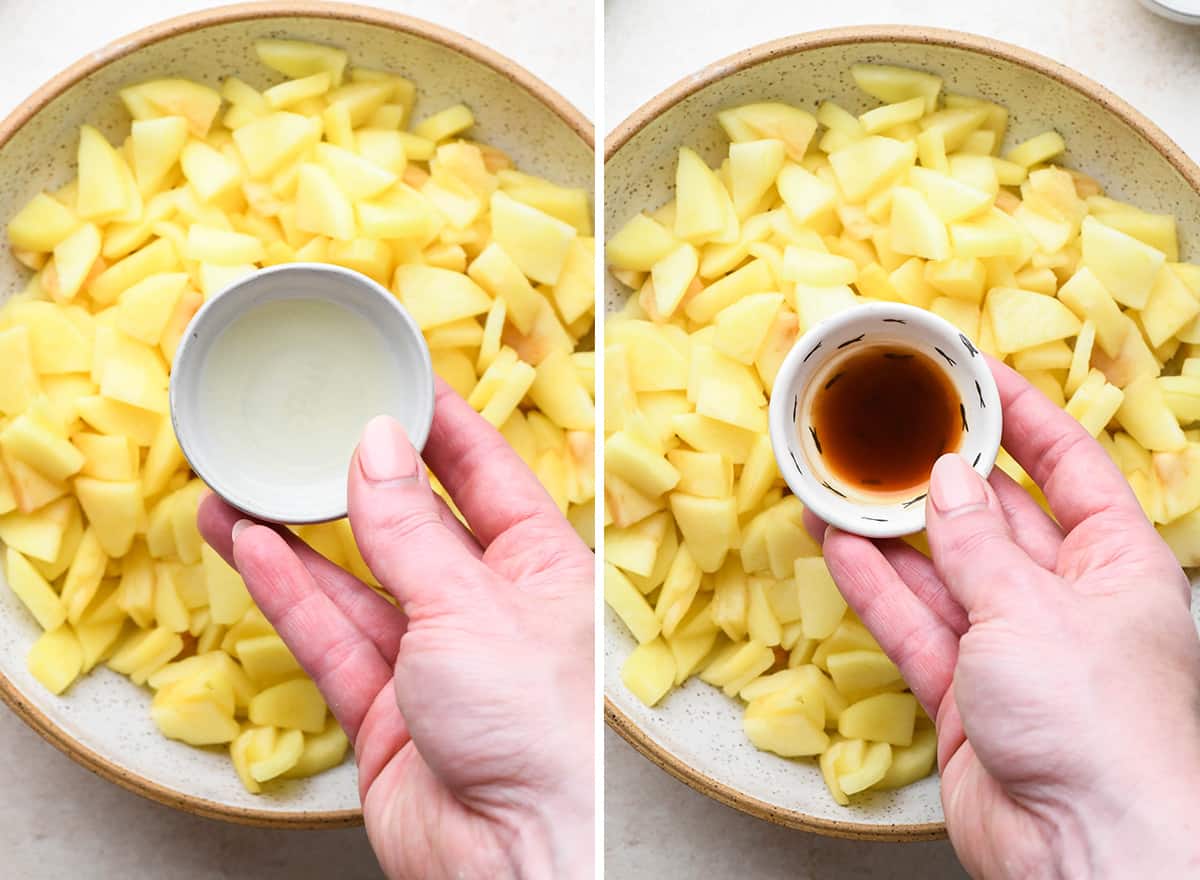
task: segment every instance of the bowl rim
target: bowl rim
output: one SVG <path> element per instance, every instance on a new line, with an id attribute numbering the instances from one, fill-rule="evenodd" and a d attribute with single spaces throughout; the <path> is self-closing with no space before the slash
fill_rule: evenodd
<path id="1" fill-rule="evenodd" d="M 1155 123 L 1115 93 L 1086 76 L 1039 53 L 993 38 L 957 30 L 911 25 L 870 24 L 803 32 L 753 46 L 715 61 L 668 87 L 633 111 L 605 138 L 604 159 L 606 164 L 643 128 L 681 101 L 729 75 L 782 56 L 809 50 L 861 43 L 902 43 L 932 45 L 965 50 L 1020 65 L 1061 83 L 1099 104 L 1149 142 L 1199 195 L 1200 167 Z M 861 840 L 903 842 L 946 839 L 945 821 L 898 825 L 876 824 L 824 818 L 770 804 L 723 783 L 683 762 L 617 707 L 606 692 L 604 700 L 606 724 L 646 758 L 691 788 L 739 811 L 773 823 L 826 836 Z"/>
<path id="2" fill-rule="evenodd" d="M 230 505 L 256 519 L 287 525 L 304 525 L 327 522 L 347 517 L 347 503 L 343 493 L 331 506 L 286 516 L 281 509 L 271 507 L 272 499 L 258 497 L 233 480 L 217 466 L 213 466 L 213 459 L 205 457 L 204 431 L 199 427 L 202 395 L 199 376 L 186 377 L 187 370 L 200 371 L 223 332 L 262 305 L 287 301 L 312 301 L 339 306 L 380 329 L 393 331 L 386 337 L 386 354 L 395 357 L 400 351 L 414 351 L 420 370 L 403 382 L 418 403 L 417 422 L 407 428 L 412 447 L 421 454 L 431 429 L 436 390 L 430 351 L 419 326 L 409 310 L 383 284 L 354 269 L 334 264 L 311 262 L 292 262 L 266 267 L 239 278 L 208 299 L 194 315 L 176 351 L 169 386 L 169 415 L 179 447 L 192 472 Z M 363 293 L 366 312 L 346 303 L 346 291 L 352 287 Z M 286 295 L 273 295 L 281 285 L 280 276 L 294 285 Z M 295 290 L 304 290 L 304 295 L 294 295 Z M 314 286 L 321 290 L 313 296 Z"/>
<path id="3" fill-rule="evenodd" d="M 544 104 L 579 137 L 589 149 L 595 150 L 594 128 L 590 120 L 561 94 L 512 59 L 454 30 L 408 15 L 377 8 L 325 0 L 272 0 L 212 7 L 162 20 L 116 39 L 81 58 L 40 86 L 0 121 L 0 148 L 8 142 L 27 122 L 70 87 L 104 67 L 143 48 L 184 33 L 215 26 L 256 19 L 293 18 L 339 19 L 387 28 L 435 43 L 492 69 Z M 297 829 L 339 828 L 363 824 L 361 807 L 337 810 L 272 810 L 231 805 L 172 789 L 120 765 L 70 735 L 24 696 L 6 675 L 0 672 L 0 699 L 36 733 L 82 767 L 127 790 L 161 804 L 202 817 L 258 827 Z"/>

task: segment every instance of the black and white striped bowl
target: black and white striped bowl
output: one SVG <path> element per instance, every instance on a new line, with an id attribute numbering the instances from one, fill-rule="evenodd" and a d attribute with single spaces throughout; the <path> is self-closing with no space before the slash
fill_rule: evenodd
<path id="1" fill-rule="evenodd" d="M 780 470 L 793 493 L 820 518 L 844 530 L 873 538 L 896 537 L 924 529 L 927 482 L 908 491 L 884 497 L 875 496 L 841 482 L 824 463 L 822 449 L 810 424 L 813 392 L 836 365 L 865 345 L 899 344 L 925 354 L 945 371 L 960 399 L 963 431 L 958 452 L 985 478 L 991 471 L 1001 442 L 1002 421 L 998 391 L 984 356 L 957 327 L 928 311 L 897 303 L 871 303 L 847 310 L 817 323 L 802 336 L 780 367 L 771 396 L 769 415 L 770 438 Z"/>

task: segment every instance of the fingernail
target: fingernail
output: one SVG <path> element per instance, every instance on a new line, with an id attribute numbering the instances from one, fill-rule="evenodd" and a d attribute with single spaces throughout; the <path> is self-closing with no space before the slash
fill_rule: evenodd
<path id="1" fill-rule="evenodd" d="M 358 450 L 358 458 L 364 477 L 371 482 L 384 482 L 411 479 L 417 475 L 417 460 L 415 452 L 402 426 L 390 417 L 381 415 L 372 419 L 365 428 Z"/>
<path id="2" fill-rule="evenodd" d="M 246 529 L 255 524 L 250 520 L 242 518 L 236 521 L 232 528 L 232 539 L 235 543 L 239 535 Z"/>
<path id="3" fill-rule="evenodd" d="M 988 500 L 982 478 L 959 454 L 945 454 L 936 462 L 931 477 L 930 498 L 936 510 L 944 516 L 955 516 L 985 508 Z"/>

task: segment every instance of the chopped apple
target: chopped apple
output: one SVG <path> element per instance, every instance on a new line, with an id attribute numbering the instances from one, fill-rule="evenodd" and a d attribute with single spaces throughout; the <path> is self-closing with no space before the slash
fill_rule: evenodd
<path id="1" fill-rule="evenodd" d="M 813 174 L 800 165 L 792 163 L 786 163 L 779 172 L 776 183 L 779 193 L 792 217 L 799 223 L 807 223 L 820 215 L 829 211 L 836 205 L 837 191 L 832 185 Z"/>
<path id="2" fill-rule="evenodd" d="M 936 109 L 938 96 L 942 87 L 941 78 L 925 72 L 897 66 L 872 64 L 856 64 L 851 67 L 851 74 L 857 86 L 869 95 L 887 103 L 896 103 L 919 97 L 924 99 L 926 113 Z"/>
<path id="3" fill-rule="evenodd" d="M 861 202 L 889 183 L 897 179 L 916 162 L 916 145 L 879 136 L 869 136 L 830 154 L 829 159 L 840 190 L 850 202 Z"/>
<path id="4" fill-rule="evenodd" d="M 1132 438 L 1148 450 L 1170 452 L 1183 450 L 1187 444 L 1187 439 L 1166 402 L 1161 386 L 1151 376 L 1142 376 L 1130 382 L 1124 389 L 1124 397 L 1116 414 L 1116 419 Z"/>
<path id="5" fill-rule="evenodd" d="M 738 224 L 732 201 L 723 183 L 695 152 L 683 147 L 679 152 L 676 174 L 676 212 L 673 232 L 676 238 L 694 243 L 710 240 L 728 243 L 736 240 Z"/>
<path id="6" fill-rule="evenodd" d="M 823 560 L 818 557 L 797 557 L 794 561 L 795 579 L 798 590 L 805 638 L 824 639 L 834 632 L 847 607 L 844 599 L 833 581 Z"/>
<path id="7" fill-rule="evenodd" d="M 1054 298 L 1013 288 L 994 288 L 988 294 L 985 304 L 998 347 L 1004 353 L 1017 351 L 1072 336 L 1078 333 L 1081 323 L 1072 312 Z"/>
<path id="8" fill-rule="evenodd" d="M 1144 308 L 1166 259 L 1162 252 L 1089 216 L 1083 220 L 1081 231 L 1082 251 L 1082 265 L 1091 271 L 1117 302 L 1135 309 Z"/>
<path id="9" fill-rule="evenodd" d="M 907 746 L 912 743 L 917 705 L 916 699 L 909 693 L 884 693 L 871 696 L 851 704 L 841 713 L 838 723 L 838 730 L 843 736 L 887 743 L 897 746 Z"/>
<path id="10" fill-rule="evenodd" d="M 817 126 L 817 121 L 811 114 L 792 106 L 777 102 L 764 102 L 750 104 L 719 112 L 716 117 L 732 142 L 737 143 L 762 139 L 778 139 L 784 143 L 789 156 L 797 161 L 803 158 Z"/>
<path id="11" fill-rule="evenodd" d="M 674 491 L 670 496 L 670 507 L 685 541 L 702 572 L 715 572 L 720 568 L 729 549 L 736 544 L 738 533 L 736 502 L 732 495 L 721 498 L 705 498 Z"/>
<path id="12" fill-rule="evenodd" d="M 306 161 L 300 165 L 296 198 L 296 222 L 298 229 L 340 240 L 348 240 L 355 237 L 356 229 L 354 208 L 348 197 L 339 187 L 330 173 L 323 166 Z"/>
<path id="13" fill-rule="evenodd" d="M 787 150 L 786 142 L 776 139 L 764 139 L 731 143 L 729 153 L 730 166 L 729 171 L 731 184 L 730 188 L 734 209 L 739 218 L 744 219 L 753 211 L 766 192 L 771 188 L 785 161 Z"/>
<path id="14" fill-rule="evenodd" d="M 505 250 L 525 275 L 532 281 L 555 285 L 564 266 L 571 242 L 578 234 L 571 225 L 515 199 L 503 192 L 497 191 L 491 195 L 491 219 L 493 240 Z"/>
<path id="15" fill-rule="evenodd" d="M 277 39 L 261 39 L 255 41 L 255 51 L 260 61 L 270 68 L 290 77 L 299 78 L 323 72 L 329 73 L 333 86 L 342 85 L 348 58 L 347 53 L 341 49 L 302 41 Z"/>
<path id="16" fill-rule="evenodd" d="M 610 264 L 620 269 L 635 271 L 648 271 L 660 260 L 676 247 L 677 242 L 672 233 L 660 223 L 644 214 L 636 214 L 606 242 L 606 256 Z"/>
<path id="17" fill-rule="evenodd" d="M 180 155 L 180 164 L 185 177 L 203 201 L 210 202 L 220 199 L 234 190 L 241 183 L 241 169 L 237 163 L 219 151 L 201 141 L 192 140 L 185 145 Z"/>
<path id="18" fill-rule="evenodd" d="M 782 691 L 752 700 L 747 707 L 743 720 L 743 727 L 749 740 L 758 748 L 788 757 L 795 757 L 820 754 L 829 748 L 830 739 L 820 725 L 814 722 L 804 700 L 796 694 Z"/>
<path id="19" fill-rule="evenodd" d="M 63 625 L 53 630 L 44 632 L 33 645 L 27 656 L 27 665 L 32 675 L 53 694 L 62 694 L 80 674 L 83 667 L 83 653 L 79 640 L 69 626 Z"/>
<path id="20" fill-rule="evenodd" d="M 1185 325 L 1200 313 L 1200 302 L 1171 268 L 1165 265 L 1158 273 L 1145 304 L 1139 315 L 1141 323 L 1151 346 L 1156 348 L 1163 345 Z"/>
<path id="21" fill-rule="evenodd" d="M 1021 143 L 1008 152 L 1004 158 L 1028 168 L 1043 162 L 1065 151 L 1066 145 L 1061 135 L 1054 131 L 1046 131 Z"/>
<path id="22" fill-rule="evenodd" d="M 39 193 L 9 220 L 7 227 L 9 240 L 13 247 L 40 253 L 50 252 L 80 226 L 80 220 L 71 210 L 59 201 L 44 193 Z"/>
<path id="23" fill-rule="evenodd" d="M 0 433 L 0 445 L 8 456 L 26 463 L 53 481 L 61 481 L 78 472 L 84 464 L 84 455 L 67 440 L 28 413 L 24 413 L 11 421 Z"/>
<path id="24" fill-rule="evenodd" d="M 891 235 L 891 247 L 898 252 L 933 260 L 946 260 L 951 256 L 949 238 L 946 227 L 920 191 L 909 187 L 896 186 L 892 188 Z"/>
<path id="25" fill-rule="evenodd" d="M 18 325 L 0 330 L 0 371 L 5 377 L 4 383 L 0 384 L 0 414 L 11 415 L 22 413 L 40 391 L 40 384 L 35 366 L 31 333 L 28 326 Z"/>
<path id="26" fill-rule="evenodd" d="M 130 183 L 132 175 L 123 159 L 102 134 L 93 127 L 84 125 L 81 129 L 78 151 L 78 190 L 76 198 L 76 212 L 81 219 L 102 221 L 112 219 L 122 214 L 129 208 L 131 201 Z"/>
<path id="27" fill-rule="evenodd" d="M 56 592 L 20 552 L 10 546 L 6 551 L 6 563 L 5 570 L 9 586 L 30 612 L 44 631 L 54 631 L 66 621 L 66 608 Z"/>
<path id="28" fill-rule="evenodd" d="M 123 291 L 118 298 L 116 317 L 116 326 L 124 333 L 148 345 L 157 346 L 188 283 L 188 276 L 184 273 L 160 273 L 146 278 Z"/>

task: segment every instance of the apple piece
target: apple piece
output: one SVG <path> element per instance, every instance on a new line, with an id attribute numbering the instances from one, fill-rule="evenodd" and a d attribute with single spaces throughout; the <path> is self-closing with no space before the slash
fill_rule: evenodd
<path id="1" fill-rule="evenodd" d="M 846 609 L 846 603 L 830 575 L 823 559 L 819 557 L 797 557 L 794 561 L 795 580 L 799 594 L 804 638 L 824 639 L 834 632 Z"/>
<path id="2" fill-rule="evenodd" d="M 655 308 L 657 315 L 656 319 L 668 319 L 681 303 L 699 268 L 699 256 L 695 247 L 686 243 L 679 246 L 655 264 L 651 270 Z"/>
<path id="3" fill-rule="evenodd" d="M 1082 265 L 1091 270 L 1115 300 L 1123 305 L 1137 309 L 1144 308 L 1166 259 L 1162 252 L 1089 216 L 1084 219 L 1081 227 Z"/>
<path id="4" fill-rule="evenodd" d="M 132 253 L 109 267 L 87 285 L 87 293 L 97 305 L 105 306 L 117 301 L 121 293 L 139 282 L 155 274 L 174 272 L 180 267 L 179 257 L 172 242 L 164 238 L 160 238 Z"/>
<path id="5" fill-rule="evenodd" d="M 786 163 L 779 172 L 776 182 L 776 186 L 790 214 L 797 223 L 806 223 L 834 208 L 837 198 L 837 191 L 834 186 L 813 174 L 798 164 Z"/>
<path id="6" fill-rule="evenodd" d="M 27 665 L 31 674 L 45 687 L 55 695 L 63 693 L 80 674 L 83 666 L 83 653 L 79 640 L 69 626 L 63 625 L 51 631 L 44 632 L 33 645 L 27 656 Z"/>
<path id="7" fill-rule="evenodd" d="M 1185 325 L 1200 313 L 1200 302 L 1172 269 L 1165 265 L 1158 273 L 1144 307 L 1140 312 L 1139 319 L 1151 346 L 1157 348 L 1163 345 Z"/>
<path id="8" fill-rule="evenodd" d="M 634 271 L 648 271 L 660 260 L 676 247 L 677 242 L 673 234 L 666 227 L 644 214 L 638 213 L 607 240 L 605 251 L 608 263 L 616 268 Z"/>
<path id="9" fill-rule="evenodd" d="M 713 345 L 718 351 L 739 362 L 748 365 L 753 364 L 758 356 L 783 304 L 783 295 L 776 293 L 761 293 L 748 296 L 722 310 L 715 318 Z"/>
<path id="10" fill-rule="evenodd" d="M 150 346 L 157 346 L 162 338 L 165 329 L 188 284 L 187 273 L 160 273 L 148 277 L 129 287 L 119 295 L 116 314 L 116 326 L 124 333 Z"/>
<path id="11" fill-rule="evenodd" d="M 829 736 L 811 718 L 804 700 L 794 693 L 778 692 L 751 701 L 743 718 L 743 727 L 747 736 L 756 748 L 773 752 L 785 757 L 795 757 L 820 754 L 829 747 Z"/>
<path id="12" fill-rule="evenodd" d="M 985 304 L 1000 352 L 1008 353 L 1076 335 L 1082 324 L 1071 311 L 1054 298 L 1013 288 L 992 288 L 988 294 Z"/>
<path id="13" fill-rule="evenodd" d="M 526 277 L 533 281 L 551 285 L 556 283 L 565 263 L 570 244 L 578 233 L 571 225 L 523 203 L 500 191 L 491 195 L 491 227 L 493 240 L 511 257 Z"/>
<path id="14" fill-rule="evenodd" d="M 739 530 L 738 526 L 735 499 L 731 496 L 720 498 L 705 498 L 672 491 L 670 498 L 670 507 L 685 542 L 701 572 L 715 572 L 720 568 L 729 549 L 736 544 Z"/>
<path id="15" fill-rule="evenodd" d="M 1130 325 L 1111 296 L 1093 272 L 1086 267 L 1081 267 L 1060 288 L 1057 295 L 1081 320 L 1091 319 L 1096 325 L 1096 339 L 1101 349 L 1111 357 L 1117 356 Z"/>
<path id="16" fill-rule="evenodd" d="M 102 134 L 92 126 L 81 126 L 77 159 L 78 169 L 78 189 L 75 206 L 78 217 L 84 220 L 110 220 L 125 213 L 131 205 L 131 189 L 132 175 L 123 159 Z"/>
<path id="17" fill-rule="evenodd" d="M 30 612 L 44 631 L 52 631 L 58 629 L 66 620 L 66 609 L 62 601 L 52 587 L 36 570 L 22 554 L 11 546 L 6 549 L 6 573 L 9 586 Z"/>
<path id="18" fill-rule="evenodd" d="M 294 679 L 260 691 L 250 702 L 249 717 L 253 724 L 282 727 L 318 734 L 324 729 L 327 707 L 316 685 L 309 679 Z"/>
<path id="19" fill-rule="evenodd" d="M 790 157 L 797 161 L 803 158 L 817 126 L 817 120 L 810 114 L 798 108 L 779 102 L 763 102 L 750 104 L 718 112 L 717 120 L 731 140 L 735 143 L 765 139 L 777 139 L 783 142 Z"/>
<path id="20" fill-rule="evenodd" d="M 1010 150 L 1004 157 L 1008 160 L 1028 168 L 1046 161 L 1058 155 L 1066 150 L 1066 144 L 1061 135 L 1054 131 L 1047 131 L 1026 140 Z"/>
<path id="21" fill-rule="evenodd" d="M 916 144 L 873 135 L 842 148 L 830 154 L 829 159 L 838 185 L 847 200 L 853 203 L 861 202 L 901 176 L 916 162 Z"/>
<path id="22" fill-rule="evenodd" d="M 912 743 L 917 705 L 915 697 L 909 693 L 885 693 L 871 696 L 850 705 L 841 713 L 838 723 L 838 732 L 849 738 L 868 739 L 874 742 L 882 742 L 897 746 L 907 746 Z"/>
<path id="23" fill-rule="evenodd" d="M 67 440 L 34 418 L 28 413 L 24 413 L 11 421 L 0 433 L 0 443 L 7 456 L 24 462 L 53 481 L 61 481 L 78 472 L 83 466 L 85 456 Z"/>
<path id="24" fill-rule="evenodd" d="M 674 656 L 664 640 L 660 637 L 639 645 L 632 651 L 622 666 L 621 675 L 623 683 L 645 706 L 653 706 L 661 700 L 674 684 L 676 671 Z"/>
<path id="25" fill-rule="evenodd" d="M 17 325 L 0 330 L 0 371 L 5 377 L 4 383 L 0 383 L 0 414 L 11 416 L 24 412 L 40 391 L 40 384 L 35 366 L 32 339 L 29 327 L 24 325 Z"/>
<path id="26" fill-rule="evenodd" d="M 1116 419 L 1132 438 L 1148 450 L 1170 452 L 1183 450 L 1187 445 L 1187 439 L 1166 402 L 1162 387 L 1150 376 L 1140 376 L 1124 387 L 1124 397 L 1116 414 Z"/>
<path id="27" fill-rule="evenodd" d="M 698 244 L 708 240 L 731 243 L 737 240 L 738 222 L 731 198 L 723 183 L 701 158 L 693 151 L 685 147 L 680 149 L 676 171 L 676 209 L 673 233 L 677 239 Z"/>
<path id="28" fill-rule="evenodd" d="M 402 265 L 397 268 L 393 281 L 392 288 L 423 330 L 486 313 L 491 306 L 492 300 L 473 280 L 459 273 L 443 269 L 418 265 Z"/>
<path id="29" fill-rule="evenodd" d="M 752 213 L 765 193 L 771 188 L 785 161 L 787 148 L 785 142 L 774 138 L 731 143 L 729 151 L 730 167 L 730 190 L 735 211 L 739 219 L 744 219 Z"/>
<path id="30" fill-rule="evenodd" d="M 51 252 L 61 242 L 77 230 L 81 221 L 68 207 L 45 193 L 38 193 L 8 221 L 7 230 L 9 241 L 12 247 L 39 253 Z"/>
<path id="31" fill-rule="evenodd" d="M 929 113 L 936 109 L 938 97 L 942 87 L 942 79 L 929 73 L 891 65 L 867 64 L 856 64 L 851 67 L 851 74 L 857 86 L 869 95 L 887 103 L 897 103 L 917 97 L 924 98 L 924 110 Z"/>
<path id="32" fill-rule="evenodd" d="M 898 252 L 934 260 L 946 260 L 951 256 L 949 237 L 945 225 L 939 218 L 920 191 L 909 187 L 897 186 L 891 189 L 892 202 L 891 219 L 891 247 Z"/>

